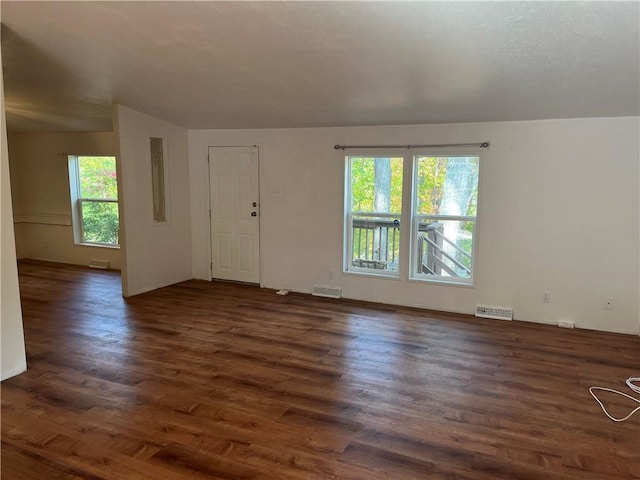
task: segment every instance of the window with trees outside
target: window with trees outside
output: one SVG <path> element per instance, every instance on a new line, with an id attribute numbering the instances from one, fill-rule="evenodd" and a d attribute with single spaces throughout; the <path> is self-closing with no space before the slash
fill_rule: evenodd
<path id="1" fill-rule="evenodd" d="M 347 229 L 348 235 L 347 243 L 348 247 L 346 270 L 351 272 L 374 273 L 398 276 L 400 257 L 400 225 L 402 210 L 402 188 L 404 159 L 400 157 L 347 157 L 348 183 Z"/>
<path id="2" fill-rule="evenodd" d="M 479 156 L 437 155 L 388 155 L 382 156 L 346 156 L 345 229 L 345 272 L 376 274 L 426 281 L 466 284 L 473 284 L 474 250 L 478 194 Z M 411 180 L 403 188 L 403 171 Z M 403 217 L 403 212 L 411 213 Z"/>
<path id="3" fill-rule="evenodd" d="M 115 247 L 119 246 L 119 222 L 116 165 L 116 158 L 112 156 L 69 156 L 69 171 L 74 237 L 76 243 Z"/>

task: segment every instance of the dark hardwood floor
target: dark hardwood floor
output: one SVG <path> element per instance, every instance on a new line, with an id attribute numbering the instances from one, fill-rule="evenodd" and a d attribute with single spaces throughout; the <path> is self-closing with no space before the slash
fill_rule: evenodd
<path id="1" fill-rule="evenodd" d="M 293 294 L 284 297 L 250 286 L 190 281 L 125 300 L 121 297 L 119 273 L 29 261 L 19 266 L 29 371 L 2 383 L 2 479 L 334 479 L 357 480 L 398 479 L 639 479 L 640 413 L 622 424 L 608 420 L 586 390 L 593 384 L 626 390 L 625 378 L 640 375 L 640 340 L 636 337 L 515 322 L 483 320 L 465 316 Z M 613 413 L 623 416 L 638 404 L 602 394 Z"/>

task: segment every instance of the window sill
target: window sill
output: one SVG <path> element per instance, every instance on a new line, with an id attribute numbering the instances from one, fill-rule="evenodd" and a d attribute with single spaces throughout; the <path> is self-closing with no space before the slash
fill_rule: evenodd
<path id="1" fill-rule="evenodd" d="M 118 250 L 120 249 L 120 245 L 110 245 L 106 244 L 90 243 L 84 242 L 82 243 L 75 243 L 76 246 L 87 247 L 93 247 L 110 249 L 114 249 Z"/>
<path id="2" fill-rule="evenodd" d="M 371 278 L 380 279 L 384 279 L 396 281 L 400 281 L 399 275 L 391 273 L 376 273 L 365 271 L 351 271 L 347 270 L 342 272 L 343 276 L 344 275 L 359 277 Z"/>
<path id="3" fill-rule="evenodd" d="M 407 281 L 410 283 L 417 283 L 433 285 L 440 286 L 459 287 L 475 289 L 476 287 L 475 283 L 471 283 L 451 281 L 440 279 L 416 278 L 412 278 L 410 277 Z"/>

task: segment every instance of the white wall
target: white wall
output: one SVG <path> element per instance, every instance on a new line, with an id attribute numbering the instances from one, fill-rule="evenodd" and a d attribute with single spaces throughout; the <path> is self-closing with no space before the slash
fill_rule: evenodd
<path id="1" fill-rule="evenodd" d="M 119 146 L 118 165 L 120 212 L 124 227 L 121 237 L 123 260 L 122 278 L 124 296 L 130 296 L 192 278 L 190 209 L 189 188 L 189 168 L 186 130 L 168 123 L 116 104 L 114 108 L 114 124 Z M 168 169 L 169 183 L 166 187 L 169 222 L 154 225 L 153 214 L 150 144 L 150 136 L 166 138 L 168 152 L 165 152 L 165 165 Z"/>
<path id="2" fill-rule="evenodd" d="M 0 252 L 1 275 L 0 280 L 0 332 L 1 336 L 0 371 L 0 379 L 5 379 L 23 372 L 27 369 L 25 348 L 16 259 L 14 236 L 10 178 L 8 157 L 3 85 L 2 78 L 2 64 L 0 56 L 0 146 L 1 150 L 0 177 L 0 209 L 1 213 L 0 234 L 1 247 Z"/>
<path id="3" fill-rule="evenodd" d="M 71 224 L 71 206 L 67 154 L 105 156 L 116 155 L 115 135 L 111 132 L 94 132 L 86 133 L 9 133 L 9 148 L 17 253 L 19 258 L 28 258 L 82 265 L 88 265 L 92 259 L 110 260 L 110 268 L 121 269 L 121 257 L 119 249 L 88 246 L 75 244 Z"/>
<path id="4" fill-rule="evenodd" d="M 193 271 L 196 278 L 208 279 L 210 258 L 209 243 L 207 147 L 211 145 L 260 145 L 261 230 L 262 286 L 309 292 L 316 283 L 342 286 L 344 297 L 472 314 L 477 303 L 513 306 L 515 319 L 546 323 L 573 320 L 577 327 L 629 333 L 639 331 L 639 156 L 639 118 L 615 118 L 402 126 L 253 130 L 195 130 L 189 132 L 192 227 Z M 342 258 L 344 154 L 333 149 L 333 144 L 409 144 L 491 141 L 491 147 L 483 153 L 480 184 L 476 288 L 435 285 L 341 274 Z M 603 309 L 605 297 L 615 297 L 615 310 Z M 281 189 L 282 198 L 270 198 L 266 193 L 273 188 Z M 551 292 L 551 304 L 542 303 L 542 291 Z"/>

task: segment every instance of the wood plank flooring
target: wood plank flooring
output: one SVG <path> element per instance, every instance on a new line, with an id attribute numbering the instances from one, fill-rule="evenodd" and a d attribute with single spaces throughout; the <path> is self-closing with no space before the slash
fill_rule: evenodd
<path id="1" fill-rule="evenodd" d="M 593 384 L 625 390 L 624 379 L 640 375 L 640 340 L 636 337 L 515 322 L 483 320 L 465 316 L 293 294 L 282 298 L 270 290 L 231 284 L 190 281 L 125 300 L 121 297 L 119 273 L 30 261 L 19 266 L 29 371 L 2 383 L 2 479 L 39 479 L 277 479 L 288 480 L 311 479 L 375 480 L 380 479 L 552 479 L 608 480 L 640 478 L 640 413 L 621 424 L 607 419 L 586 389 Z M 625 415 L 637 404 L 603 394 L 614 414 Z"/>

